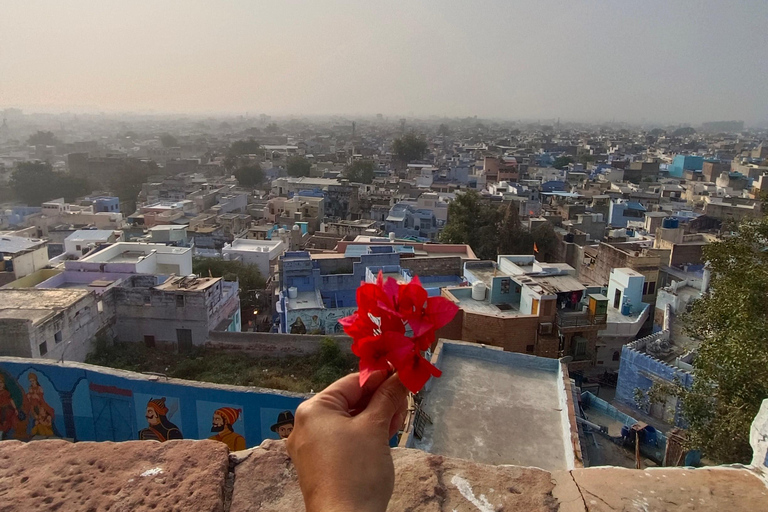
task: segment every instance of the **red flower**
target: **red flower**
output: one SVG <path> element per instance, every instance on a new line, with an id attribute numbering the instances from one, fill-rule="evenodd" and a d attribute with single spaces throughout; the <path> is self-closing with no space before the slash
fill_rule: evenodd
<path id="1" fill-rule="evenodd" d="M 431 376 L 439 377 L 442 373 L 422 356 L 421 351 L 429 348 L 434 341 L 436 330 L 450 322 L 458 310 L 456 305 L 443 297 L 429 297 L 416 276 L 408 284 L 402 285 L 392 278 L 384 279 L 380 271 L 376 283 L 362 283 L 357 292 L 358 309 L 354 314 L 339 320 L 346 333 L 354 339 L 352 350 L 360 359 L 360 381 L 361 387 L 374 371 L 395 368 L 403 384 L 414 393 L 418 392 Z M 406 336 L 406 324 L 410 327 L 413 337 Z"/>

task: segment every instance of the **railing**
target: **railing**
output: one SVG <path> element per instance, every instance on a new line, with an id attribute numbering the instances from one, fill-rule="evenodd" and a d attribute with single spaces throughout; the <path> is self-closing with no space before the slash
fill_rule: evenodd
<path id="1" fill-rule="evenodd" d="M 562 328 L 582 327 L 586 327 L 598 325 L 605 325 L 607 322 L 607 315 L 590 315 L 586 313 L 577 312 L 575 313 L 557 313 L 556 320 L 557 325 Z"/>

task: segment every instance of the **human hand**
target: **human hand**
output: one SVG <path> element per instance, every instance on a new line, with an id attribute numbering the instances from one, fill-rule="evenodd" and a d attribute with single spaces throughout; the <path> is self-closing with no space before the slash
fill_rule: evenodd
<path id="1" fill-rule="evenodd" d="M 287 441 L 287 448 L 296 468 L 307 512 L 385 512 L 394 487 L 394 467 L 388 442 L 403 423 L 407 410 L 407 390 L 396 375 L 388 376 L 387 372 L 381 371 L 373 374 L 361 389 L 357 373 L 346 376 L 300 405 L 296 411 L 294 429 Z"/>

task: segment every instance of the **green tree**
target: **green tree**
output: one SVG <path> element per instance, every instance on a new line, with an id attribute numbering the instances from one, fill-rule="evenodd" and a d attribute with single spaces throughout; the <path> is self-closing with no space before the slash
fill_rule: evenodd
<path id="1" fill-rule="evenodd" d="M 267 306 L 269 299 L 264 290 L 266 282 L 256 266 L 237 261 L 228 261 L 217 258 L 193 258 L 193 272 L 204 277 L 222 277 L 226 280 L 239 282 L 239 295 L 244 319 L 252 317 L 255 309 L 261 310 Z"/>
<path id="2" fill-rule="evenodd" d="M 270 123 L 265 129 L 266 134 L 267 133 L 274 134 L 279 132 L 279 128 L 277 124 L 273 122 L 274 123 Z"/>
<path id="3" fill-rule="evenodd" d="M 254 188 L 264 182 L 265 175 L 259 164 L 255 163 L 255 164 L 241 166 L 235 169 L 234 175 L 240 186 L 248 188 Z"/>
<path id="4" fill-rule="evenodd" d="M 499 230 L 499 237 L 498 254 L 530 254 L 533 250 L 533 239 L 530 233 L 522 227 L 519 217 L 518 206 L 516 203 L 510 203 L 505 207 Z"/>
<path id="5" fill-rule="evenodd" d="M 244 155 L 255 154 L 260 152 L 260 144 L 252 138 L 245 140 L 239 140 L 232 143 L 229 148 L 227 153 L 228 157 L 236 157 Z"/>
<path id="6" fill-rule="evenodd" d="M 720 463 L 748 463 L 752 457 L 749 439 L 750 425 L 762 402 L 768 395 L 768 309 L 766 303 L 768 286 L 768 217 L 757 220 L 746 220 L 739 225 L 737 234 L 731 238 L 709 244 L 704 249 L 704 258 L 708 263 L 711 273 L 710 291 L 692 304 L 690 311 L 684 318 L 687 332 L 702 341 L 694 364 L 694 379 L 691 389 L 676 388 L 683 402 L 682 412 L 689 425 L 689 438 L 693 446 L 701 449 L 707 456 Z"/>
<path id="7" fill-rule="evenodd" d="M 573 158 L 567 155 L 563 155 L 558 157 L 554 159 L 553 167 L 561 170 L 566 168 L 570 164 L 574 162 Z"/>
<path id="8" fill-rule="evenodd" d="M 27 145 L 43 145 L 54 146 L 60 144 L 61 142 L 52 132 L 48 131 L 38 131 L 29 137 L 27 141 Z"/>
<path id="9" fill-rule="evenodd" d="M 558 261 L 560 243 L 553 226 L 550 222 L 544 222 L 533 227 L 530 231 L 530 235 L 537 251 L 533 251 L 533 246 L 528 254 L 534 254 L 539 261 L 553 262 Z"/>
<path id="10" fill-rule="evenodd" d="M 441 136 L 447 136 L 451 134 L 451 130 L 450 129 L 445 123 L 439 125 L 437 133 Z"/>
<path id="11" fill-rule="evenodd" d="M 68 201 L 72 201 L 79 196 L 88 193 L 88 182 L 84 179 L 72 176 L 68 174 L 54 172 L 50 164 L 42 162 L 20 162 L 12 173 L 10 181 L 11 188 L 19 199 L 30 205 L 38 205 L 44 202 L 61 197 Z"/>
<path id="12" fill-rule="evenodd" d="M 420 159 L 426 154 L 428 146 L 426 139 L 423 135 L 419 136 L 411 132 L 393 141 L 392 147 L 392 151 L 396 160 L 401 164 L 405 165 L 412 161 Z"/>
<path id="13" fill-rule="evenodd" d="M 695 134 L 696 132 L 695 128 L 689 127 L 682 127 L 673 131 L 672 135 L 676 137 L 690 136 Z"/>
<path id="14" fill-rule="evenodd" d="M 287 159 L 287 164 L 286 170 L 288 175 L 292 177 L 298 177 L 309 176 L 311 167 L 311 163 L 305 158 L 301 156 L 294 156 Z"/>
<path id="15" fill-rule="evenodd" d="M 351 164 L 346 168 L 344 173 L 345 177 L 352 182 L 359 183 L 368 184 L 372 183 L 374 177 L 375 163 L 371 160 L 357 160 Z"/>
<path id="16" fill-rule="evenodd" d="M 107 188 L 116 196 L 120 199 L 121 207 L 121 212 L 129 214 L 135 211 L 137 198 L 142 189 L 143 184 L 148 181 L 150 176 L 157 171 L 157 163 L 150 161 L 142 161 L 128 157 L 121 165 L 117 172 L 112 173 L 106 177 L 106 183 L 102 184 Z"/>
<path id="17" fill-rule="evenodd" d="M 160 136 L 160 141 L 163 147 L 166 148 L 179 147 L 179 143 L 177 139 L 173 136 L 166 133 Z"/>
<path id="18" fill-rule="evenodd" d="M 485 202 L 477 192 L 470 190 L 457 195 L 456 199 L 449 204 L 448 211 L 448 220 L 443 230 L 440 234 L 440 240 L 445 243 L 469 244 L 479 258 L 495 260 L 497 252 L 499 236 L 498 225 L 501 219 L 500 211 L 496 206 Z"/>

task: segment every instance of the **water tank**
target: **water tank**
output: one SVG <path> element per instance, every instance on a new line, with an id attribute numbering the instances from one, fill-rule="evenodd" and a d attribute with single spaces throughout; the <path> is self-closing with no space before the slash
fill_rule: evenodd
<path id="1" fill-rule="evenodd" d="M 390 241 L 393 242 L 396 240 L 396 236 L 394 232 L 389 232 L 388 236 Z"/>
<path id="2" fill-rule="evenodd" d="M 477 282 L 472 285 L 472 289 L 471 296 L 473 300 L 481 301 L 485 299 L 486 292 L 487 286 L 481 282 Z"/>
<path id="3" fill-rule="evenodd" d="M 667 217 L 669 218 L 664 218 L 662 221 L 662 228 L 669 229 L 674 229 L 678 228 L 679 224 L 679 220 L 675 218 L 671 218 Z"/>
<path id="4" fill-rule="evenodd" d="M 622 305 L 621 310 L 621 314 L 625 316 L 630 316 L 631 314 L 631 305 L 627 302 Z"/>
<path id="5" fill-rule="evenodd" d="M 295 287 L 289 287 L 288 290 L 288 296 L 290 299 L 294 299 L 297 298 L 298 292 L 297 288 Z"/>

